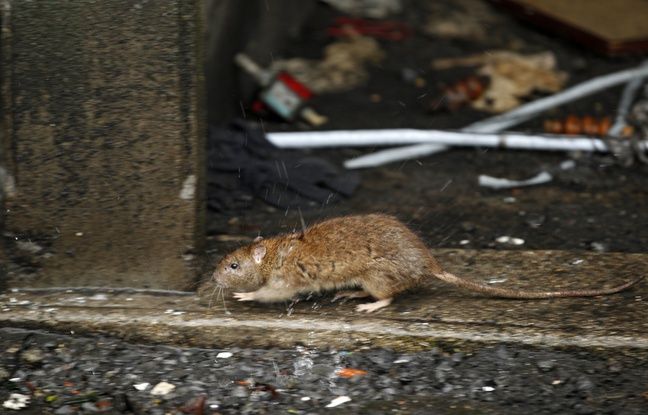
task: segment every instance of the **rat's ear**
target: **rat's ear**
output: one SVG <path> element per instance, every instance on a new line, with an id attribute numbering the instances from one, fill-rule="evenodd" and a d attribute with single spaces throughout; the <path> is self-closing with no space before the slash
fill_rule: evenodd
<path id="1" fill-rule="evenodd" d="M 256 236 L 258 237 L 254 238 L 253 242 L 255 243 L 259 242 L 263 240 L 263 237 L 261 236 Z"/>
<path id="2" fill-rule="evenodd" d="M 258 244 L 260 245 L 255 246 L 252 251 L 252 255 L 255 262 L 255 263 L 260 264 L 265 256 L 266 254 L 266 248 L 264 245 Z"/>

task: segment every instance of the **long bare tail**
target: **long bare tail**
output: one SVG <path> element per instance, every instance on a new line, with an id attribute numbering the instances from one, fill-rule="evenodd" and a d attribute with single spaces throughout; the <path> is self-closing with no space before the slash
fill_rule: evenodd
<path id="1" fill-rule="evenodd" d="M 458 287 L 466 289 L 471 291 L 490 295 L 495 297 L 519 299 L 537 299 L 567 297 L 588 297 L 612 294 L 628 289 L 645 278 L 645 275 L 639 278 L 615 287 L 598 289 L 567 290 L 555 291 L 532 291 L 502 288 L 493 287 L 480 283 L 458 277 L 453 274 L 443 271 L 432 275 L 443 281 Z"/>

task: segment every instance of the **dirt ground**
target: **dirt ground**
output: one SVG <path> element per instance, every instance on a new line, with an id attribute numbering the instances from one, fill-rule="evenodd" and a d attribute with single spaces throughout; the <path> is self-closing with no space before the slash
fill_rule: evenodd
<path id="1" fill-rule="evenodd" d="M 643 252 L 648 243 L 648 193 L 645 182 L 648 166 L 638 163 L 624 168 L 612 156 L 597 154 L 539 152 L 470 148 L 463 148 L 423 158 L 361 171 L 362 185 L 352 197 L 339 203 L 312 207 L 302 212 L 307 223 L 338 215 L 362 212 L 386 212 L 396 215 L 418 231 L 431 247 L 454 247 L 508 249 L 548 249 Z M 634 66 L 642 60 L 638 57 L 608 58 L 597 55 L 569 42 L 526 26 L 499 10 L 489 9 L 499 22 L 487 28 L 488 36 L 475 41 L 433 38 L 416 31 L 412 37 L 401 42 L 381 41 L 387 57 L 380 65 L 371 67 L 369 83 L 350 91 L 317 96 L 312 105 L 330 120 L 322 129 L 424 128 L 457 129 L 490 115 L 467 108 L 454 112 L 426 113 L 425 106 L 430 98 L 439 94 L 439 85 L 459 79 L 466 74 L 460 70 L 436 71 L 429 68 L 433 58 L 466 55 L 479 52 L 511 48 L 527 53 L 550 50 L 556 54 L 559 68 L 569 73 L 568 86 L 596 76 Z M 291 210 L 281 211 L 255 199 L 245 208 L 229 213 L 210 212 L 209 231 L 212 250 L 217 255 L 236 243 L 219 243 L 223 235 L 251 237 L 300 228 L 299 213 Z M 543 119 L 573 114 L 614 115 L 622 87 L 610 89 L 551 111 L 514 129 L 520 131 L 540 131 Z M 299 39 L 283 57 L 320 58 L 323 46 L 331 41 L 323 33 L 337 13 L 321 3 Z M 538 186 L 496 191 L 479 186 L 477 178 L 481 174 L 512 179 L 526 179 L 546 170 L 555 176 L 550 183 Z M 420 28 L 429 15 L 426 2 L 408 1 L 402 16 L 394 17 Z M 376 150 L 366 148 L 310 151 L 304 153 L 323 157 L 340 165 L 343 160 Z M 403 69 L 413 69 L 427 82 L 423 88 L 403 81 Z M 301 127 L 265 119 L 262 126 L 269 131 L 293 130 Z M 524 245 L 514 247 L 494 241 L 501 236 L 511 236 L 524 239 Z M 451 12 L 464 2 L 445 2 L 443 6 Z M 561 162 L 573 160 L 573 168 L 562 169 Z M 371 102 L 372 94 L 380 95 L 380 102 Z"/>

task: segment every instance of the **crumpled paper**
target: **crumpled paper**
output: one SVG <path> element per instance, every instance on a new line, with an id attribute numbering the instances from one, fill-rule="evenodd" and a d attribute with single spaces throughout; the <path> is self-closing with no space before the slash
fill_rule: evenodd
<path id="1" fill-rule="evenodd" d="M 288 72 L 311 90 L 318 94 L 347 91 L 366 82 L 369 77 L 367 65 L 378 63 L 384 59 L 384 52 L 376 40 L 369 37 L 357 35 L 351 35 L 328 45 L 324 50 L 324 58 L 320 60 L 310 60 L 299 58 L 274 61 L 270 70 L 275 71 L 283 70 Z"/>
<path id="2" fill-rule="evenodd" d="M 497 113 L 506 112 L 520 105 L 525 97 L 536 91 L 548 93 L 555 93 L 562 89 L 568 77 L 566 73 L 558 70 L 555 55 L 549 51 L 526 55 L 508 51 L 492 51 L 481 54 L 466 57 L 438 59 L 432 63 L 432 67 L 438 70 L 449 69 L 459 66 L 481 66 L 476 73 L 490 77 L 490 84 L 482 96 L 471 103 L 472 107 L 479 110 Z"/>

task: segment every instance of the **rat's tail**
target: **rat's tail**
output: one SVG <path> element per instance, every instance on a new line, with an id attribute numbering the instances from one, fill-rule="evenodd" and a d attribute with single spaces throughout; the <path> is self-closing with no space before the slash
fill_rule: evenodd
<path id="1" fill-rule="evenodd" d="M 443 281 L 458 287 L 466 289 L 471 291 L 490 295 L 496 297 L 518 299 L 537 299 L 567 297 L 588 297 L 613 294 L 627 289 L 644 279 L 645 276 L 617 286 L 609 288 L 593 289 L 571 290 L 547 291 L 532 291 L 502 288 L 493 287 L 480 283 L 458 277 L 453 274 L 443 271 L 432 275 Z"/>

